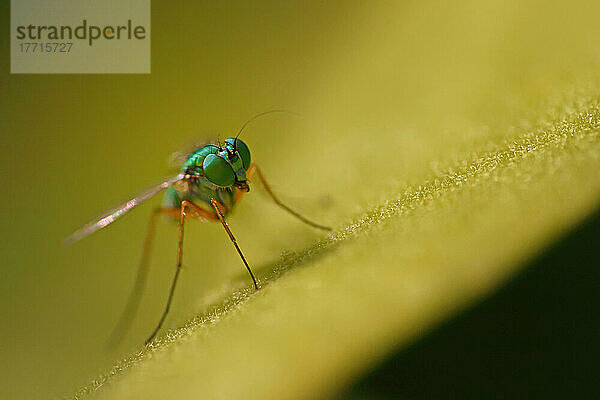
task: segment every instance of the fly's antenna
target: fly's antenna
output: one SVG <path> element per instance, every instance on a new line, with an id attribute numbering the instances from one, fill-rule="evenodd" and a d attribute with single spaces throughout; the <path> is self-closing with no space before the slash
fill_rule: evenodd
<path id="1" fill-rule="evenodd" d="M 299 116 L 300 114 L 287 110 L 283 109 L 273 109 L 275 110 L 271 110 L 259 113 L 253 116 L 244 123 L 235 137 L 234 144 L 234 151 L 237 151 L 236 144 L 237 146 L 237 140 L 240 135 L 248 124 L 252 122 L 258 118 L 268 114 L 277 113 L 286 113 Z"/>

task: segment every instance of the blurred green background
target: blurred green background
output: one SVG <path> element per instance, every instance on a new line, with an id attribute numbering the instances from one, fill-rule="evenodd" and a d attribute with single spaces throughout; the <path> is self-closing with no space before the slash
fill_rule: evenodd
<path id="1" fill-rule="evenodd" d="M 118 318 L 132 284 L 151 205 L 137 209 L 117 224 L 69 248 L 61 247 L 61 239 L 100 212 L 170 173 L 168 155 L 197 139 L 209 136 L 227 138 L 252 114 L 275 108 L 289 109 L 303 116 L 274 115 L 256 122 L 243 134 L 253 156 L 284 201 L 315 219 L 338 227 L 368 209 L 385 201 L 408 185 L 419 185 L 432 175 L 565 112 L 574 111 L 600 94 L 599 4 L 595 2 L 502 1 L 426 2 L 398 1 L 356 2 L 322 2 L 313 1 L 207 2 L 190 1 L 152 4 L 152 73 L 148 75 L 9 75 L 9 4 L 1 4 L 0 122 L 3 192 L 0 284 L 0 398 L 46 398 L 71 392 L 138 347 L 161 313 L 176 257 L 176 227 L 164 222 L 158 230 L 148 287 L 130 334 L 118 350 L 109 352 L 103 346 Z M 167 325 L 173 328 L 246 283 L 246 275 L 219 226 L 191 223 L 187 235 L 185 269 Z M 303 249 L 322 237 L 276 209 L 259 189 L 246 196 L 230 222 L 249 260 L 259 268 L 277 260 L 283 252 Z M 582 218 L 592 208 L 592 191 L 589 199 L 574 202 L 572 214 Z M 531 245 L 531 253 L 557 234 L 556 228 Z M 593 184 L 581 177 L 581 191 Z"/>

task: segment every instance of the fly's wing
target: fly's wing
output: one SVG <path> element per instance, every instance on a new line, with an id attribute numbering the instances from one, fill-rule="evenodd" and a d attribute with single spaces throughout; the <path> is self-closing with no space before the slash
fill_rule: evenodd
<path id="1" fill-rule="evenodd" d="M 130 200 L 107 212 L 93 221 L 87 224 L 69 236 L 64 241 L 64 245 L 69 245 L 89 235 L 110 224 L 133 208 L 145 201 L 151 198 L 162 191 L 184 179 L 184 174 L 178 174 L 178 175 L 165 179 L 159 184 L 149 188 Z"/>

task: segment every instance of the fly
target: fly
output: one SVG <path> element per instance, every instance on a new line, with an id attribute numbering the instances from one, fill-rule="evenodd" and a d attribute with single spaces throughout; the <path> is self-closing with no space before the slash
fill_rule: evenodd
<path id="1" fill-rule="evenodd" d="M 179 235 L 177 261 L 165 308 L 155 328 L 146 340 L 146 344 L 150 343 L 162 327 L 171 305 L 182 264 L 183 254 L 184 225 L 186 218 L 192 217 L 204 221 L 220 222 L 249 274 L 255 289 L 259 289 L 259 283 L 247 261 L 226 221 L 227 217 L 246 192 L 250 191 L 249 178 L 256 176 L 274 203 L 301 221 L 315 228 L 328 231 L 332 229 L 311 221 L 282 203 L 273 192 L 258 166 L 252 162 L 249 148 L 239 137 L 246 125 L 260 116 L 281 110 L 273 110 L 255 115 L 242 126 L 236 137 L 227 139 L 221 144 L 204 144 L 195 146 L 186 156 L 180 171 L 177 175 L 164 179 L 158 184 L 148 189 L 84 226 L 65 239 L 66 244 L 75 242 L 107 226 L 141 203 L 164 191 L 164 200 L 162 206 L 153 211 L 148 228 L 134 288 L 131 294 L 124 312 L 112 336 L 113 342 L 117 333 L 125 331 L 131 319 L 137 310 L 147 275 L 150 251 L 152 246 L 157 217 L 164 214 L 179 221 Z"/>

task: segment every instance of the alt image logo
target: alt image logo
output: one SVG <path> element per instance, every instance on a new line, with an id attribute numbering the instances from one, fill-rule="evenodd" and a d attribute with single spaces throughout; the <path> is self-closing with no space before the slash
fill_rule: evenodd
<path id="1" fill-rule="evenodd" d="M 16 39 L 21 40 L 48 42 L 51 41 L 61 41 L 86 40 L 90 46 L 98 39 L 113 40 L 119 40 L 123 39 L 132 40 L 132 39 L 143 40 L 146 38 L 146 27 L 138 25 L 133 27 L 132 21 L 128 20 L 126 25 L 109 25 L 102 27 L 91 25 L 84 19 L 81 25 L 74 27 L 66 25 L 58 26 L 21 25 L 16 28 L 17 32 Z"/>
<path id="2" fill-rule="evenodd" d="M 57 0 L 50 2 L 39 0 L 11 0 L 11 73 L 150 73 L 150 0 L 104 0 L 100 2 L 72 2 L 68 0 Z"/>

